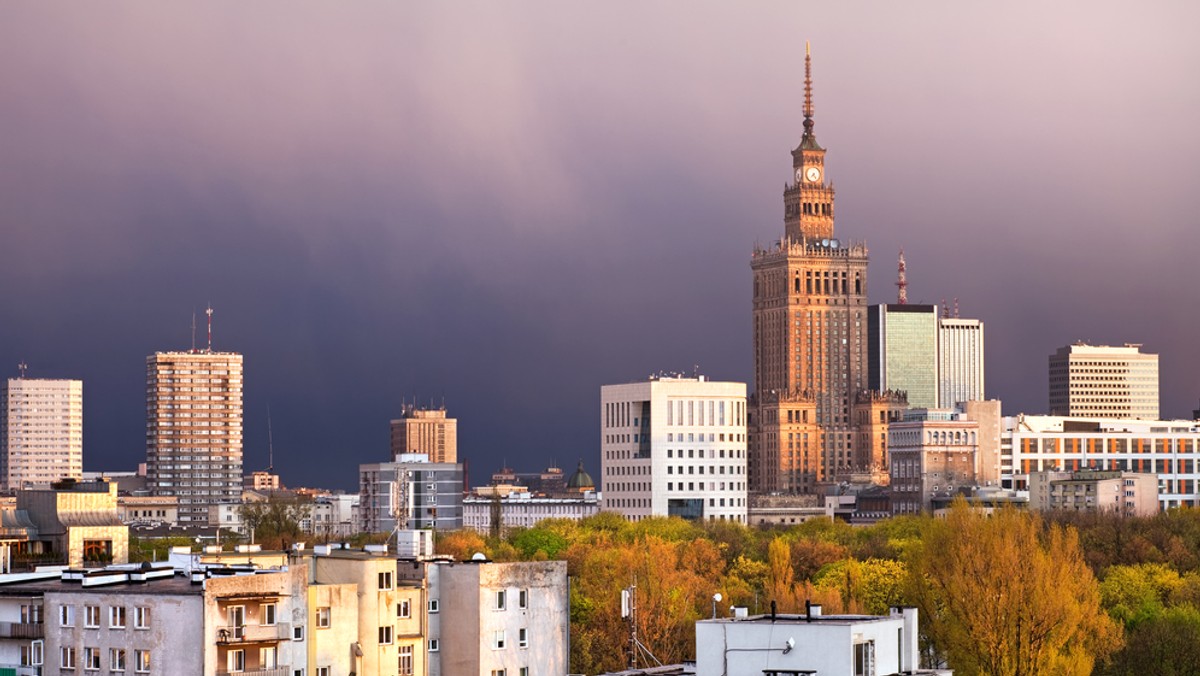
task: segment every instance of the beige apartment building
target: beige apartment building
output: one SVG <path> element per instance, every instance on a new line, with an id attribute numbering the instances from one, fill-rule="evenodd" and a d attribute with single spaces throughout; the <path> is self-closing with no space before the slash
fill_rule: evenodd
<path id="1" fill-rule="evenodd" d="M 36 486 L 44 487 L 55 481 L 67 478 L 80 479 L 82 475 L 82 381 L 65 379 L 38 379 L 21 377 L 6 380 L 0 395 L 0 487 L 11 490 Z"/>
<path id="2" fill-rule="evenodd" d="M 1117 471 L 1102 471 L 1085 470 L 1074 472 L 1033 472 L 1028 477 L 1030 508 L 1038 511 L 1057 510 L 1098 512 L 1107 511 L 1129 516 L 1151 516 L 1159 511 L 1158 491 L 1160 479 L 1154 474 Z"/>
<path id="3" fill-rule="evenodd" d="M 1049 397 L 1050 415 L 1057 416 L 1157 420 L 1159 416 L 1159 355 L 1142 353 L 1138 344 L 1127 344 L 1123 346 L 1094 346 L 1078 343 L 1059 349 L 1049 357 Z"/>
<path id="4" fill-rule="evenodd" d="M 393 461 L 399 462 L 402 455 L 413 454 L 427 454 L 429 462 L 440 463 L 457 463 L 457 419 L 447 417 L 445 408 L 421 408 L 411 405 L 405 405 L 400 418 L 391 421 L 391 449 Z"/>
<path id="5" fill-rule="evenodd" d="M 195 350 L 186 352 L 160 352 L 147 357 L 147 486 L 156 496 L 172 496 L 178 498 L 178 517 L 181 525 L 208 524 L 209 506 L 240 501 L 243 482 L 243 357 L 238 353 Z"/>

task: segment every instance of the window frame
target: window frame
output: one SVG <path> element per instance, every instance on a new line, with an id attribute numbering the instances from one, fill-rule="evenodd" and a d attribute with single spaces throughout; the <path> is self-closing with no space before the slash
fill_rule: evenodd
<path id="1" fill-rule="evenodd" d="M 148 649 L 135 649 L 135 671 L 138 673 L 149 673 L 151 669 L 151 651 Z"/>
<path id="2" fill-rule="evenodd" d="M 507 600 L 507 589 L 500 589 L 495 591 L 494 598 L 494 605 L 493 610 L 502 611 L 506 610 Z"/>
<path id="3" fill-rule="evenodd" d="M 109 671 L 114 672 L 125 672 L 127 667 L 127 657 L 125 648 L 109 648 L 110 660 Z"/>
<path id="4" fill-rule="evenodd" d="M 73 646 L 60 646 L 60 668 L 66 670 L 72 670 L 76 669 L 77 663 L 77 657 L 76 648 Z"/>
<path id="5" fill-rule="evenodd" d="M 440 640 L 437 638 L 429 638 L 428 641 L 428 652 L 440 652 Z"/>
<path id="6" fill-rule="evenodd" d="M 260 604 L 260 615 L 259 620 L 260 626 L 275 626 L 277 623 L 277 602 L 267 602 Z"/>
<path id="7" fill-rule="evenodd" d="M 65 604 L 59 606 L 60 627 L 74 627 L 74 606 Z"/>
<path id="8" fill-rule="evenodd" d="M 331 607 L 327 606 L 316 608 L 315 626 L 319 629 L 328 629 L 331 625 Z"/>
<path id="9" fill-rule="evenodd" d="M 85 645 L 83 659 L 83 671 L 99 671 L 101 667 L 101 656 L 99 647 L 86 647 Z"/>
<path id="10" fill-rule="evenodd" d="M 96 605 L 84 605 L 85 610 L 84 629 L 99 629 L 101 619 L 100 606 Z"/>
<path id="11" fill-rule="evenodd" d="M 378 643 L 380 645 L 392 645 L 394 642 L 395 634 L 393 625 L 382 625 L 377 629 L 379 630 Z"/>
<path id="12" fill-rule="evenodd" d="M 109 629 L 118 629 L 123 630 L 127 628 L 127 624 L 128 618 L 125 606 L 109 606 Z M 119 624 L 117 623 L 119 619 Z"/>
<path id="13" fill-rule="evenodd" d="M 411 611 L 411 601 L 407 599 L 403 599 L 397 602 L 397 618 L 402 619 L 411 619 L 412 614 Z"/>
<path id="14" fill-rule="evenodd" d="M 133 628 L 136 630 L 146 630 L 150 629 L 150 622 L 151 610 L 149 606 L 134 606 L 134 623 Z"/>

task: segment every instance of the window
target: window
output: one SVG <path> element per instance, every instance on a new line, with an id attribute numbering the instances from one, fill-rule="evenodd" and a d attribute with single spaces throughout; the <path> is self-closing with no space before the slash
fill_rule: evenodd
<path id="1" fill-rule="evenodd" d="M 393 641 L 393 626 L 383 626 L 379 627 L 378 636 L 378 640 L 379 644 L 384 645 L 391 644 Z"/>
<path id="2" fill-rule="evenodd" d="M 113 629 L 124 629 L 126 626 L 126 608 L 122 606 L 114 606 L 110 608 L 110 614 L 109 627 Z"/>
<path id="3" fill-rule="evenodd" d="M 406 619 L 411 617 L 411 609 L 409 600 L 402 600 L 397 605 L 397 617 L 399 618 Z"/>
<path id="4" fill-rule="evenodd" d="M 413 649 L 411 645 L 408 645 L 399 647 L 399 672 L 400 676 L 410 676 L 414 673 L 413 658 Z"/>
<path id="5" fill-rule="evenodd" d="M 428 612 L 435 613 L 439 612 L 439 604 L 438 599 L 431 599 L 429 602 L 429 608 Z"/>
<path id="6" fill-rule="evenodd" d="M 330 628 L 330 621 L 331 611 L 330 607 L 318 607 L 316 613 L 316 624 L 317 628 Z"/>
<path id="7" fill-rule="evenodd" d="M 875 648 L 873 640 L 861 643 L 854 644 L 854 676 L 875 676 Z"/>
<path id="8" fill-rule="evenodd" d="M 529 676 L 529 667 L 520 667 L 519 672 L 519 676 Z"/>
<path id="9" fill-rule="evenodd" d="M 392 575 L 392 571 L 378 572 L 378 585 L 380 590 L 389 590 L 393 589 Z"/>
<path id="10" fill-rule="evenodd" d="M 439 639 L 429 639 L 428 644 L 428 652 L 439 652 L 440 646 Z"/>
<path id="11" fill-rule="evenodd" d="M 504 610 L 506 605 L 506 590 L 498 590 L 495 594 L 495 604 L 494 608 L 497 610 Z"/>
<path id="12" fill-rule="evenodd" d="M 40 604 L 23 604 L 21 607 L 21 623 L 26 624 L 41 624 L 44 622 L 43 617 L 43 606 Z"/>
<path id="13" fill-rule="evenodd" d="M 227 651 L 227 671 L 232 672 L 241 672 L 245 670 L 246 663 L 245 660 L 245 651 L 242 649 Z"/>
<path id="14" fill-rule="evenodd" d="M 292 641 L 304 641 L 304 626 L 298 624 L 292 627 Z"/>
<path id="15" fill-rule="evenodd" d="M 76 652 L 74 647 L 62 647 L 60 651 L 60 666 L 64 669 L 75 669 L 76 665 Z"/>
<path id="16" fill-rule="evenodd" d="M 276 603 L 263 603 L 261 607 L 260 625 L 265 626 L 276 625 Z"/>
<path id="17" fill-rule="evenodd" d="M 504 630 L 499 630 L 494 632 L 493 637 L 493 649 L 504 649 L 506 646 L 506 638 Z"/>
<path id="18" fill-rule="evenodd" d="M 277 647 L 273 646 L 261 647 L 259 653 L 259 669 L 274 669 L 278 667 L 277 652 Z"/>
<path id="19" fill-rule="evenodd" d="M 84 670 L 99 670 L 101 666 L 101 662 L 100 649 L 93 647 L 84 647 Z"/>
<path id="20" fill-rule="evenodd" d="M 110 671 L 119 672 L 125 671 L 126 665 L 126 652 L 124 649 L 112 648 L 110 651 Z"/>
<path id="21" fill-rule="evenodd" d="M 491 676 L 506 676 L 506 671 L 503 669 L 497 669 L 491 671 Z"/>
<path id="22" fill-rule="evenodd" d="M 134 629 L 148 629 L 150 624 L 150 608 L 140 606 L 134 608 Z"/>
<path id="23" fill-rule="evenodd" d="M 100 606 L 89 606 L 85 606 L 85 628 L 99 628 L 100 624 Z"/>
<path id="24" fill-rule="evenodd" d="M 44 640 L 32 640 L 29 644 L 22 644 L 20 647 L 20 666 L 41 666 L 43 662 L 44 648 Z"/>
<path id="25" fill-rule="evenodd" d="M 518 648 L 528 648 L 528 632 L 527 628 L 520 628 L 518 636 Z"/>
<path id="26" fill-rule="evenodd" d="M 522 609 L 526 609 L 528 606 L 528 591 L 524 589 L 518 591 L 518 608 Z"/>
<path id="27" fill-rule="evenodd" d="M 322 666 L 316 668 L 316 676 L 331 676 L 331 667 L 327 666 Z"/>
<path id="28" fill-rule="evenodd" d="M 60 613 L 60 626 L 66 627 L 70 627 L 74 626 L 74 619 L 73 606 L 64 605 L 59 607 Z"/>

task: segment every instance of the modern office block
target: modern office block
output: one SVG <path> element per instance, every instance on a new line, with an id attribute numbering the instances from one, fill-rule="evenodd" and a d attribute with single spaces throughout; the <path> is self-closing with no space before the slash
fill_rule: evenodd
<path id="1" fill-rule="evenodd" d="M 1051 415 L 1115 418 L 1132 418 L 1154 420 L 1159 417 L 1159 394 L 1158 355 L 1142 353 L 1138 344 L 1128 344 L 1121 346 L 1094 346 L 1083 344 L 1075 344 L 1058 349 L 1049 359 L 1049 403 Z"/>

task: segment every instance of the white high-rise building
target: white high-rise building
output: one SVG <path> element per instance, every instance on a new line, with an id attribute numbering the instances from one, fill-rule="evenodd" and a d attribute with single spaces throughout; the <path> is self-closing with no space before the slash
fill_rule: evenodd
<path id="1" fill-rule="evenodd" d="M 981 320 L 943 317 L 939 320 L 938 333 L 938 346 L 939 408 L 952 408 L 961 402 L 985 400 L 984 361 L 984 324 Z"/>
<path id="2" fill-rule="evenodd" d="M 734 382 L 713 382 L 701 377 L 656 377 L 640 382 L 601 387 L 601 479 L 604 509 L 621 513 L 630 521 L 653 516 L 678 516 L 690 519 L 711 519 L 747 522 L 747 445 L 746 384 Z"/>
<path id="3" fill-rule="evenodd" d="M 7 380 L 0 394 L 0 483 L 6 490 L 46 485 L 64 478 L 80 479 L 82 475 L 82 381 L 65 379 L 38 379 L 21 377 Z"/>
<path id="4" fill-rule="evenodd" d="M 1051 415 L 1157 420 L 1159 416 L 1159 355 L 1142 353 L 1139 344 L 1127 344 L 1123 346 L 1093 346 L 1080 343 L 1060 348 L 1049 359 L 1049 406 Z"/>
<path id="5" fill-rule="evenodd" d="M 184 352 L 160 352 L 147 357 L 147 485 L 156 496 L 177 496 L 180 525 L 205 525 L 209 523 L 209 506 L 240 502 L 243 484 L 243 356 L 237 353 L 196 350 Z"/>

